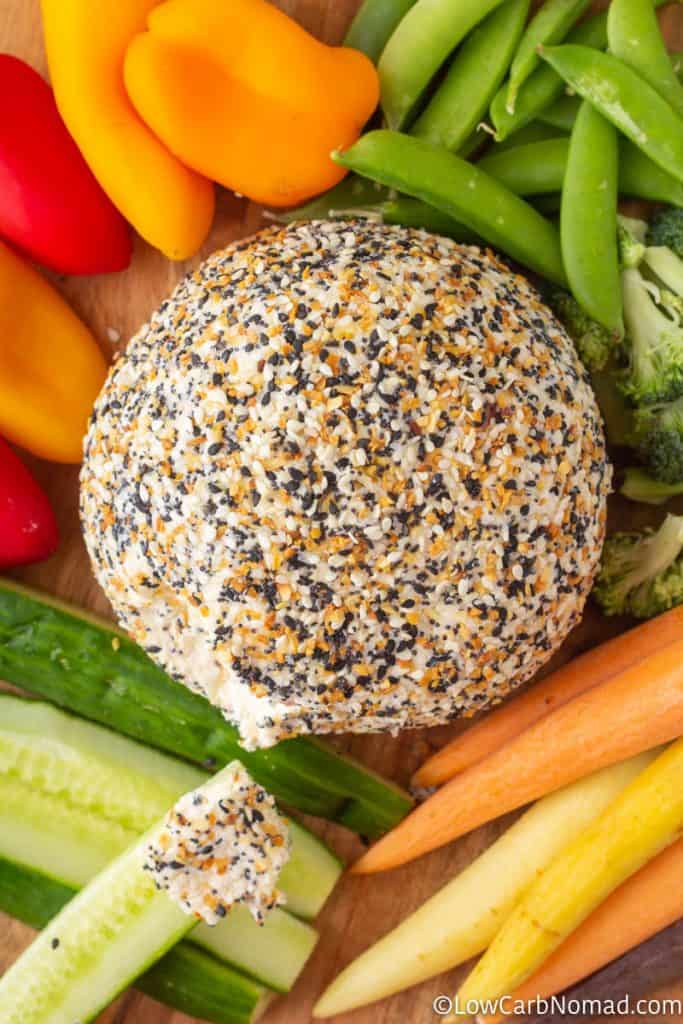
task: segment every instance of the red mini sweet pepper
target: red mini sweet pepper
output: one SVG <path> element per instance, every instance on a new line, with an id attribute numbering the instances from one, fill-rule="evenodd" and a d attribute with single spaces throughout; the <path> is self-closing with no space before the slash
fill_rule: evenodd
<path id="1" fill-rule="evenodd" d="M 58 544 L 58 533 L 56 521 L 48 498 L 27 468 L 6 442 L 0 437 L 0 570 L 43 560 L 53 554 Z"/>
<path id="2" fill-rule="evenodd" d="M 131 238 L 128 225 L 97 182 L 62 121 L 51 89 L 37 72 L 24 62 L 8 54 L 0 54 L 0 93 L 5 97 L 0 118 L 0 236 L 42 265 L 58 272 L 72 274 L 90 274 L 119 271 L 127 267 L 131 258 Z"/>

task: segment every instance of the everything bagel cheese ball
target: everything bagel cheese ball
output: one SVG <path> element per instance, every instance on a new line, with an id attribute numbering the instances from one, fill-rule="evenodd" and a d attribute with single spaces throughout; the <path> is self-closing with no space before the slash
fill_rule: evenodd
<path id="1" fill-rule="evenodd" d="M 182 283 L 133 340 L 111 371 L 92 416 L 82 473 L 82 520 L 95 571 L 123 627 L 174 677 L 205 696 L 238 726 L 246 747 L 267 746 L 297 733 L 389 730 L 442 723 L 498 700 L 541 668 L 579 619 L 599 561 L 611 478 L 599 413 L 584 371 L 566 334 L 529 283 L 490 253 L 417 231 L 368 223 L 315 222 L 268 230 L 217 253 Z"/>

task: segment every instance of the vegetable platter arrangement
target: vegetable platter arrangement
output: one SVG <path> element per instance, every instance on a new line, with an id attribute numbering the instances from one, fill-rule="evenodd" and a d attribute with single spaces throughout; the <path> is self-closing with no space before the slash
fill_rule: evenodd
<path id="1" fill-rule="evenodd" d="M 104 0 L 97 20 L 86 0 L 6 0 L 0 34 L 0 76 L 12 101 L 0 125 L 0 283 L 5 321 L 0 344 L 0 1024 L 154 1024 L 340 1021 L 507 1020 L 484 1001 L 508 996 L 531 1005 L 538 996 L 683 998 L 683 513 L 683 46 L 682 10 L 649 0 L 543 0 L 327 0 L 270 4 L 267 0 Z M 463 460 L 454 484 L 444 459 L 457 448 Z M 541 681 L 512 694 L 555 654 Z M 673 1001 L 655 1019 L 673 1023 L 682 1011 Z M 455 997 L 483 1008 L 457 1016 Z"/>

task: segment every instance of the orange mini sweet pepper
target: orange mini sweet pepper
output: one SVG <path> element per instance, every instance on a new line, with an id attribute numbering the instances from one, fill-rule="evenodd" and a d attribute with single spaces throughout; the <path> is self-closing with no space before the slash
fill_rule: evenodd
<path id="1" fill-rule="evenodd" d="M 168 0 L 149 11 L 147 31 L 137 36 L 127 51 L 124 76 L 128 94 L 141 117 L 179 159 L 202 174 L 260 203 L 278 207 L 296 204 L 336 184 L 345 173 L 330 160 L 330 151 L 353 143 L 376 107 L 379 94 L 377 73 L 366 56 L 351 48 L 326 46 L 266 0 Z"/>
<path id="2" fill-rule="evenodd" d="M 106 362 L 93 336 L 55 289 L 27 262 L 4 243 L 0 243 L 0 434 L 36 455 L 56 462 L 79 463 L 82 457 L 82 443 L 92 406 L 106 375 Z"/>
<path id="3" fill-rule="evenodd" d="M 96 178 L 116 207 L 146 241 L 172 259 L 187 259 L 197 251 L 210 231 L 214 209 L 213 184 L 183 165 L 140 119 L 127 96 L 123 80 L 123 65 L 127 45 L 145 26 L 147 15 L 158 0 L 65 0 L 42 0 L 44 31 L 51 80 L 60 114 Z"/>

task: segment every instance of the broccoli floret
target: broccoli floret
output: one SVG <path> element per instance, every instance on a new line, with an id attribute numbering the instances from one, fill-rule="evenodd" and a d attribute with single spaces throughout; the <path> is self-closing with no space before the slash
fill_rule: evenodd
<path id="1" fill-rule="evenodd" d="M 646 234 L 646 244 L 649 246 L 669 248 L 680 258 L 683 259 L 683 209 L 669 207 L 657 213 L 651 221 Z"/>
<path id="2" fill-rule="evenodd" d="M 665 246 L 649 246 L 645 244 L 649 229 L 645 222 L 619 217 L 619 236 L 622 265 L 622 286 L 627 340 L 625 345 L 631 366 L 622 383 L 624 393 L 637 405 L 670 401 L 683 394 L 683 261 L 675 251 Z"/>
<path id="3" fill-rule="evenodd" d="M 621 265 L 625 268 L 638 267 L 643 257 L 646 247 L 645 242 L 648 226 L 645 221 L 625 217 L 620 215 L 618 219 L 618 232 L 619 250 Z"/>
<path id="4" fill-rule="evenodd" d="M 581 360 L 589 371 L 594 372 L 604 369 L 613 351 L 616 339 L 608 330 L 585 313 L 573 296 L 563 290 L 557 289 L 551 293 L 549 300 L 551 307 L 573 341 Z"/>
<path id="5" fill-rule="evenodd" d="M 683 395 L 683 320 L 670 304 L 662 305 L 662 291 L 637 268 L 626 268 L 622 274 L 625 325 L 630 366 L 622 385 L 625 394 L 636 404 L 669 401 Z"/>
<path id="6" fill-rule="evenodd" d="M 652 290 L 657 297 L 660 304 L 674 320 L 683 314 L 683 260 L 670 248 L 655 246 L 645 248 L 642 267 L 647 278 L 659 292 Z"/>
<path id="7" fill-rule="evenodd" d="M 641 458 L 655 480 L 668 484 L 676 484 L 683 481 L 683 397 L 669 404 L 640 407 L 635 414 L 636 435 Z"/>
<path id="8" fill-rule="evenodd" d="M 683 516 L 668 515 L 657 532 L 649 531 L 615 534 L 605 542 L 600 571 L 593 594 L 606 615 L 631 614 L 638 618 L 649 618 L 667 610 L 683 600 L 683 560 L 679 558 L 683 547 Z"/>
<path id="9" fill-rule="evenodd" d="M 675 484 L 665 484 L 652 478 L 643 469 L 631 467 L 625 471 L 624 481 L 620 490 L 621 494 L 632 501 L 654 505 L 660 505 L 672 498 L 683 494 L 683 482 Z"/>

